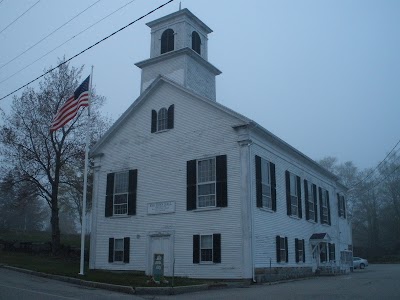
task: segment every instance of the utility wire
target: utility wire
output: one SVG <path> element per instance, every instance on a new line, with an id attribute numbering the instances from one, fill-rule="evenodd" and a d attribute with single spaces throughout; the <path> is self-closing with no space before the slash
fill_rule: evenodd
<path id="1" fill-rule="evenodd" d="M 52 35 L 60 29 L 69 23 L 76 18 L 89 9 L 102 0 L 98 0 L 82 11 L 78 14 L 62 25 L 37 42 L 15 57 L 4 64 L 0 67 L 0 70 L 30 50 L 39 44 Z"/>
<path id="2" fill-rule="evenodd" d="M 386 156 L 374 169 L 361 180 L 359 182 L 355 184 L 351 187 L 349 188 L 352 189 L 354 188 L 370 177 L 380 166 L 390 155 L 394 150 L 400 143 L 400 139 L 396 144 Z"/>
<path id="3" fill-rule="evenodd" d="M 0 100 L 2 100 L 18 91 L 39 79 L 49 73 L 75 58 L 90 49 L 96 46 L 107 39 L 119 32 L 125 29 L 131 25 L 151 14 L 165 6 L 170 3 L 174 1 L 175 0 L 170 0 L 165 3 L 154 9 L 142 16 L 123 27 L 102 39 L 77 54 L 66 60 L 60 64 L 39 76 L 22 86 L 3 97 Z"/>
<path id="4" fill-rule="evenodd" d="M 2 30 L 1 29 L 0 34 L 4 31 L 14 23 L 25 14 L 36 5 L 41 1 L 39 0 L 37 2 L 30 7 L 23 13 L 8 25 Z"/>
<path id="5" fill-rule="evenodd" d="M 367 193 L 371 190 L 372 190 L 376 187 L 380 185 L 382 183 L 389 177 L 395 173 L 396 171 L 400 169 L 400 163 L 391 173 L 386 176 L 380 181 L 376 184 L 364 192 Z"/>
<path id="6" fill-rule="evenodd" d="M 123 8 L 130 4 L 136 0 L 132 0 L 119 8 L 88 27 L 77 34 L 73 36 L 56 47 L 46 53 L 21 69 L 1 81 L 0 80 L 0 84 L 10 79 L 35 63 L 48 55 L 64 45 L 73 39 L 89 29 L 112 15 Z"/>

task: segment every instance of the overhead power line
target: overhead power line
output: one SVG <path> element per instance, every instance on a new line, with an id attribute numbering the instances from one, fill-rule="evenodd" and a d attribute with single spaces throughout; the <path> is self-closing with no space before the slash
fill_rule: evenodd
<path id="1" fill-rule="evenodd" d="M 23 13 L 13 21 L 9 24 L 2 30 L 1 29 L 0 34 L 8 28 L 19 19 L 31 9 L 41 1 L 39 0 L 30 7 Z"/>
<path id="2" fill-rule="evenodd" d="M 367 193 L 371 190 L 372 190 L 376 187 L 380 185 L 382 183 L 389 177 L 395 173 L 396 171 L 400 169 L 400 163 L 391 173 L 386 176 L 380 181 L 376 184 L 367 190 L 366 191 L 365 193 Z"/>
<path id="3" fill-rule="evenodd" d="M 96 4 L 102 0 L 98 0 L 82 11 L 66 22 L 37 42 L 31 46 L 29 47 L 21 53 L 16 56 L 12 59 L 7 62 L 0 67 L 0 70 L 30 50 L 39 44 L 52 35 L 63 27 L 65 26 L 73 20 L 92 7 Z"/>
<path id="4" fill-rule="evenodd" d="M 400 139 L 396 144 L 386 156 L 376 167 L 361 180 L 350 188 L 351 189 L 355 188 L 357 186 L 370 177 L 380 166 L 390 155 L 394 150 L 400 143 Z"/>
<path id="5" fill-rule="evenodd" d="M 46 53 L 32 62 L 6 78 L 0 81 L 0 85 L 1 84 L 6 81 L 7 81 L 13 77 L 29 67 L 35 63 L 48 55 L 64 45 L 78 36 L 92 27 L 109 17 L 123 8 L 130 4 L 136 0 L 133 0 L 125 4 L 106 16 L 91 25 L 73 36 L 56 47 Z"/>
<path id="6" fill-rule="evenodd" d="M 39 76 L 22 86 L 8 94 L 0 98 L 0 100 L 2 100 L 13 94 L 18 91 L 39 79 L 49 73 L 75 58 L 80 55 L 92 48 L 96 46 L 102 42 L 106 40 L 112 36 L 125 29 L 133 24 L 149 15 L 160 9 L 170 3 L 174 1 L 175 0 L 170 0 L 165 3 L 154 9 L 144 15 L 140 17 L 123 27 L 119 29 L 111 34 L 100 40 L 94 44 L 83 50 L 77 54 L 71 57 L 55 67 L 51 69 Z"/>

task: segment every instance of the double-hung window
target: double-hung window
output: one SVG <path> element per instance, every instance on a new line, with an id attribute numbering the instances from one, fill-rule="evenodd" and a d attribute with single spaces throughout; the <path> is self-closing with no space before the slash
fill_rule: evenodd
<path id="1" fill-rule="evenodd" d="M 213 248 L 212 235 L 201 235 L 200 238 L 200 261 L 203 262 L 208 262 L 208 261 L 212 262 L 213 260 Z"/>
<path id="2" fill-rule="evenodd" d="M 220 155 L 212 158 L 200 159 L 187 161 L 187 210 L 195 210 L 204 208 L 223 207 L 227 207 L 228 194 L 227 183 L 227 155 Z"/>
<path id="3" fill-rule="evenodd" d="M 305 252 L 304 239 L 297 239 L 296 237 L 295 242 L 295 248 L 296 262 L 305 262 Z"/>
<path id="4" fill-rule="evenodd" d="M 276 236 L 276 246 L 277 262 L 288 262 L 288 238 L 286 237 Z"/>
<path id="5" fill-rule="evenodd" d="M 316 185 L 310 182 L 305 179 L 304 182 L 305 200 L 306 220 L 311 220 L 317 222 L 317 192 Z"/>
<path id="6" fill-rule="evenodd" d="M 329 197 L 329 193 L 327 190 L 320 188 L 319 188 L 320 208 L 321 223 L 330 225 L 331 224 L 330 211 Z"/>
<path id="7" fill-rule="evenodd" d="M 269 162 L 263 159 L 261 161 L 261 173 L 262 197 L 262 201 L 263 207 L 266 207 L 272 209 L 272 203 L 271 184 L 271 180 L 270 167 Z"/>
<path id="8" fill-rule="evenodd" d="M 331 261 L 335 261 L 336 259 L 336 254 L 335 256 L 336 251 L 335 248 L 336 248 L 334 243 L 330 244 L 329 245 L 329 260 Z"/>
<path id="9" fill-rule="evenodd" d="M 128 213 L 128 191 L 129 175 L 128 171 L 124 172 L 115 173 L 114 188 L 114 193 L 113 214 L 116 215 L 123 215 Z"/>
<path id="10" fill-rule="evenodd" d="M 193 235 L 193 263 L 197 264 L 200 263 L 221 263 L 221 234 L 217 233 L 218 234 Z"/>
<path id="11" fill-rule="evenodd" d="M 346 217 L 345 208 L 345 200 L 343 195 L 337 194 L 338 206 L 338 211 L 339 217 L 343 217 L 344 218 Z"/>
<path id="12" fill-rule="evenodd" d="M 290 194 L 291 202 L 290 200 L 291 210 L 291 214 L 294 215 L 298 216 L 298 190 L 297 186 L 296 177 L 294 174 L 290 174 Z"/>
<path id="13" fill-rule="evenodd" d="M 122 239 L 114 239 L 114 260 L 115 262 L 120 261 L 122 262 L 123 261 L 124 253 L 124 240 Z"/>
<path id="14" fill-rule="evenodd" d="M 113 173 L 107 173 L 106 195 L 105 202 L 105 217 L 117 216 L 126 215 L 136 215 L 136 204 L 137 182 L 137 170 L 130 170 L 126 171 Z"/>
<path id="15" fill-rule="evenodd" d="M 109 238 L 109 256 L 108 261 L 111 263 L 116 262 L 120 262 L 129 263 L 130 251 L 130 239 L 129 237 L 125 237 L 123 238 Z"/>
<path id="16" fill-rule="evenodd" d="M 256 155 L 255 157 L 256 169 L 256 189 L 257 207 L 266 208 L 270 210 L 276 211 L 276 189 L 275 168 L 275 164 Z"/>
<path id="17" fill-rule="evenodd" d="M 197 163 L 197 176 L 198 180 L 197 191 L 197 207 L 201 208 L 208 207 L 216 207 L 216 177 L 215 158 L 210 159 L 200 160 Z"/>
<path id="18" fill-rule="evenodd" d="M 308 187 L 307 185 L 308 193 L 308 205 L 309 219 L 315 220 L 315 212 L 316 214 L 315 207 L 315 196 L 313 192 L 313 186 L 311 182 L 308 182 Z"/>
<path id="19" fill-rule="evenodd" d="M 328 206 L 327 197 L 325 192 L 323 192 L 322 195 L 322 219 L 323 223 L 328 223 Z"/>
<path id="20" fill-rule="evenodd" d="M 287 208 L 287 214 L 290 216 L 296 216 L 300 218 L 302 218 L 302 213 L 301 190 L 301 186 L 300 177 L 295 175 L 288 171 L 287 170 L 285 174 L 286 178 L 286 186 Z"/>

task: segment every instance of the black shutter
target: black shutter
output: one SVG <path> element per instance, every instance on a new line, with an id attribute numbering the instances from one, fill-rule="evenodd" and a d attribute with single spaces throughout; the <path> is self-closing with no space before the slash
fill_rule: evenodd
<path id="1" fill-rule="evenodd" d="M 329 192 L 326 190 L 327 203 L 328 211 L 328 224 L 331 225 L 331 221 L 330 208 Z"/>
<path id="2" fill-rule="evenodd" d="M 288 259 L 289 254 L 288 251 L 288 239 L 289 238 L 285 237 L 285 242 L 286 256 L 286 262 L 290 261 Z"/>
<path id="3" fill-rule="evenodd" d="M 256 203 L 257 207 L 262 207 L 262 185 L 261 180 L 262 182 L 261 173 L 261 157 L 260 157 L 256 155 L 255 157 L 256 173 Z"/>
<path id="4" fill-rule="evenodd" d="M 305 210 L 306 220 L 309 220 L 309 195 L 308 186 L 308 182 L 305 178 L 304 180 L 304 186 L 305 202 Z M 311 193 L 313 192 L 311 191 L 310 191 Z"/>
<path id="5" fill-rule="evenodd" d="M 190 160 L 192 161 L 187 161 L 187 210 L 192 210 L 196 209 L 196 194 L 197 196 L 196 185 L 197 181 L 196 176 L 196 160 Z"/>
<path id="6" fill-rule="evenodd" d="M 300 262 L 299 261 L 299 253 L 298 244 L 298 240 L 299 239 L 295 238 L 295 255 L 296 263 Z"/>
<path id="7" fill-rule="evenodd" d="M 213 262 L 216 263 L 221 263 L 221 234 L 213 234 Z"/>
<path id="8" fill-rule="evenodd" d="M 338 216 L 341 217 L 341 213 L 340 206 L 341 208 L 340 201 L 340 197 L 339 193 L 337 193 L 337 197 L 338 211 Z"/>
<path id="9" fill-rule="evenodd" d="M 286 192 L 287 210 L 287 215 L 291 215 L 291 203 L 290 186 L 290 175 L 289 171 L 285 171 L 286 183 Z"/>
<path id="10" fill-rule="evenodd" d="M 275 168 L 275 164 L 270 162 L 269 164 L 270 166 L 271 185 L 271 189 L 272 205 L 272 210 L 275 211 L 276 211 L 276 181 Z"/>
<path id="11" fill-rule="evenodd" d="M 105 208 L 105 217 L 109 217 L 113 215 L 113 202 L 114 182 L 114 174 L 116 173 L 110 173 L 108 174 L 107 175 L 106 193 Z"/>
<path id="12" fill-rule="evenodd" d="M 226 155 L 216 156 L 216 189 L 217 197 L 216 201 L 217 207 L 227 207 L 227 157 Z"/>
<path id="13" fill-rule="evenodd" d="M 306 256 L 305 251 L 305 241 L 303 238 L 302 242 L 303 252 L 303 262 L 305 262 L 305 254 Z"/>
<path id="14" fill-rule="evenodd" d="M 110 263 L 114 261 L 114 238 L 109 238 L 109 256 L 108 260 Z"/>
<path id="15" fill-rule="evenodd" d="M 193 235 L 193 263 L 197 263 L 196 264 L 200 262 L 200 236 L 198 235 Z"/>
<path id="16" fill-rule="evenodd" d="M 136 206 L 137 200 L 136 202 L 137 196 L 137 170 L 129 170 L 129 177 L 128 196 L 128 215 L 136 215 Z"/>
<path id="17" fill-rule="evenodd" d="M 297 194 L 298 198 L 298 217 L 301 218 L 302 218 L 302 204 L 301 193 L 302 195 L 301 190 L 301 180 L 299 176 L 297 176 L 297 186 L 298 196 Z"/>
<path id="18" fill-rule="evenodd" d="M 323 213 L 322 198 L 322 191 L 321 187 L 317 188 L 319 189 L 319 197 L 320 213 L 320 221 L 322 225 L 324 223 L 323 218 Z"/>
<path id="19" fill-rule="evenodd" d="M 317 222 L 318 222 L 318 208 L 317 201 L 318 203 L 317 196 L 317 191 L 316 186 L 314 183 L 312 186 L 312 191 L 314 198 L 314 211 L 315 217 L 314 221 Z"/>
<path id="20" fill-rule="evenodd" d="M 124 263 L 129 263 L 130 253 L 130 239 L 129 237 L 125 237 L 124 240 L 124 257 L 123 259 Z"/>
<path id="21" fill-rule="evenodd" d="M 280 262 L 281 261 L 280 252 L 280 236 L 276 236 L 276 250 L 277 262 Z"/>
<path id="22" fill-rule="evenodd" d="M 168 111 L 167 128 L 170 129 L 174 128 L 174 105 L 171 105 L 168 109 Z"/>
<path id="23" fill-rule="evenodd" d="M 343 208 L 344 214 L 344 218 L 346 218 L 346 204 L 344 196 L 342 196 Z"/>
<path id="24" fill-rule="evenodd" d="M 151 133 L 153 133 L 157 131 L 157 112 L 154 110 L 152 110 L 151 115 Z"/>

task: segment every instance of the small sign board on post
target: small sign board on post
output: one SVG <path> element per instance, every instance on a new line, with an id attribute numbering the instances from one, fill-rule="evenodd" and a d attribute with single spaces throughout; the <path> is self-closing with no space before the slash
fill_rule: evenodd
<path id="1" fill-rule="evenodd" d="M 164 276 L 164 254 L 154 254 L 153 263 L 153 281 L 159 284 L 163 278 Z"/>

